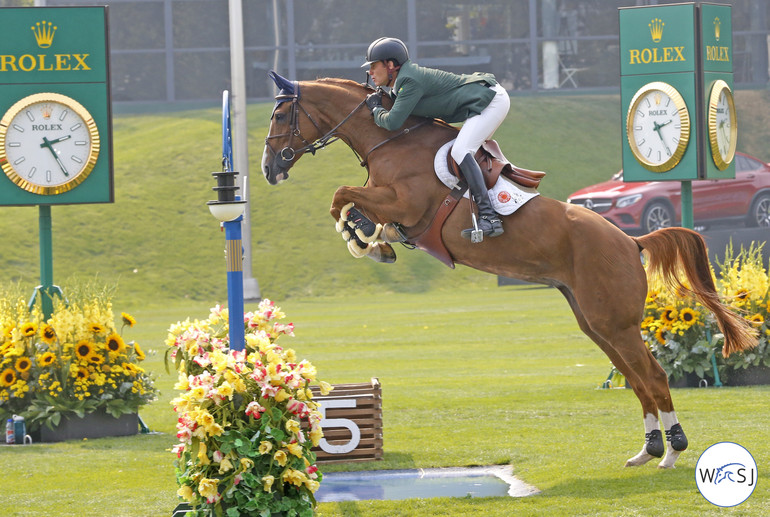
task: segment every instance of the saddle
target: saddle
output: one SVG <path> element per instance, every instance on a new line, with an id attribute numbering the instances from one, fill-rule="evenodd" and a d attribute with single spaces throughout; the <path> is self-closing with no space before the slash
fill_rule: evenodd
<path id="1" fill-rule="evenodd" d="M 407 242 L 429 253 L 449 267 L 455 269 L 454 260 L 444 244 L 441 235 L 442 228 L 445 222 L 463 196 L 468 187 L 458 165 L 452 158 L 450 151 L 447 155 L 447 161 L 449 168 L 459 179 L 459 185 L 450 191 L 442 202 L 428 227 L 418 234 L 408 236 Z M 493 140 L 487 140 L 475 154 L 475 158 L 481 168 L 487 189 L 493 187 L 501 174 L 515 183 L 530 188 L 536 188 L 546 173 L 541 171 L 533 171 L 514 166 L 505 158 L 497 142 Z"/>
<path id="2" fill-rule="evenodd" d="M 515 183 L 525 187 L 537 188 L 546 173 L 541 171 L 534 171 L 515 166 L 505 158 L 496 140 L 486 140 L 474 156 L 481 169 L 487 189 L 493 187 L 501 174 Z M 450 151 L 447 155 L 447 161 L 449 168 L 459 179 L 464 179 L 457 163 L 453 160 Z"/>

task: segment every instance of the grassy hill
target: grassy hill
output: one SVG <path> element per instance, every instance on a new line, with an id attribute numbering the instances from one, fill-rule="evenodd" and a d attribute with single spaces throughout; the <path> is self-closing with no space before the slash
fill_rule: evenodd
<path id="1" fill-rule="evenodd" d="M 115 204 L 53 207 L 54 282 L 65 287 L 70 282 L 96 275 L 108 282 L 119 282 L 118 298 L 123 304 L 147 306 L 180 299 L 226 301 L 224 237 L 204 203 L 214 198 L 212 172 L 220 169 L 221 114 L 218 108 L 114 117 L 115 177 Z M 379 265 L 367 259 L 353 260 L 335 230 L 328 210 L 334 190 L 341 184 L 363 185 L 367 174 L 342 142 L 301 160 L 293 169 L 291 180 L 275 188 L 262 179 L 259 167 L 271 104 L 255 104 L 248 107 L 249 131 L 250 187 L 253 243 L 253 275 L 258 279 L 263 296 L 279 299 L 320 294 L 354 295 L 361 289 L 412 292 L 463 285 L 469 282 L 494 285 L 495 278 L 459 266 L 454 272 L 426 254 L 397 247 L 398 261 L 393 265 Z M 520 166 L 548 171 L 540 192 L 561 201 L 577 188 L 603 180 L 620 168 L 620 103 L 617 95 L 514 97 L 510 114 L 496 136 L 508 158 Z M 0 222 L 0 280 L 32 287 L 39 282 L 37 207 L 3 207 Z M 770 91 L 749 91 L 737 93 L 740 126 L 739 149 L 767 161 L 770 155 L 767 145 L 770 114 Z"/>

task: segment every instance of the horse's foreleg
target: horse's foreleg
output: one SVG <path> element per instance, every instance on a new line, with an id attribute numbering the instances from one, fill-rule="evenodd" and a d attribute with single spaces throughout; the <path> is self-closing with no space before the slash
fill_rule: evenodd
<path id="1" fill-rule="evenodd" d="M 400 185 L 398 190 L 393 186 L 359 187 L 343 186 L 338 188 L 334 195 L 330 212 L 335 221 L 339 221 L 341 217 L 343 208 L 351 203 L 361 212 L 375 223 L 398 222 L 407 227 L 417 224 L 422 214 L 417 214 L 414 209 L 410 210 L 411 201 L 407 192 L 403 191 L 406 186 Z"/>

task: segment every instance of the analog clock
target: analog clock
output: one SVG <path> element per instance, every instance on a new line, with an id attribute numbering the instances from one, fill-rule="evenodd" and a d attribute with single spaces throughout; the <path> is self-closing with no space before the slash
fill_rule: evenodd
<path id="1" fill-rule="evenodd" d="M 99 156 L 100 142 L 98 129 L 91 115 L 80 103 L 69 97 L 55 93 L 38 93 L 27 96 L 15 103 L 0 120 L 0 165 L 8 178 L 19 187 L 35 194 L 54 195 L 69 191 L 84 181 L 92 170 Z"/>
<path id="2" fill-rule="evenodd" d="M 737 141 L 737 125 L 733 94 L 728 84 L 722 80 L 717 80 L 711 90 L 708 107 L 708 134 L 712 157 L 716 167 L 720 170 L 726 169 L 734 159 Z"/>
<path id="3" fill-rule="evenodd" d="M 672 86 L 663 82 L 651 82 L 639 89 L 633 97 L 630 103 L 627 116 L 626 129 L 629 146 L 634 156 L 644 168 L 654 172 L 665 172 L 675 167 L 680 161 L 686 150 L 690 136 L 690 117 L 683 96 Z"/>

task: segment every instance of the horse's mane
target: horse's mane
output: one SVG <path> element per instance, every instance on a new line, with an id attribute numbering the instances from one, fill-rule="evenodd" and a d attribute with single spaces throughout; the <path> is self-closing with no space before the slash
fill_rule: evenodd
<path id="1" fill-rule="evenodd" d="M 347 79 L 330 77 L 317 78 L 314 82 L 325 84 L 329 84 L 340 87 L 347 90 L 354 89 L 360 90 L 361 94 L 370 93 L 374 90 L 370 85 Z"/>

